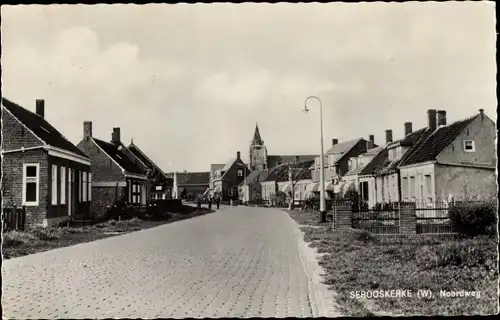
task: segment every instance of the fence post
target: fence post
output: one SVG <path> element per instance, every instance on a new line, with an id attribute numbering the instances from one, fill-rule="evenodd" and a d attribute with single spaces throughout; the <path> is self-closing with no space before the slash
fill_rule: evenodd
<path id="1" fill-rule="evenodd" d="M 345 229 L 352 228 L 352 207 L 350 202 L 335 203 L 335 201 L 332 205 L 333 212 L 334 230 L 341 230 Z"/>
<path id="2" fill-rule="evenodd" d="M 416 207 L 415 203 L 406 202 L 400 203 L 399 214 L 399 234 L 416 234 Z"/>

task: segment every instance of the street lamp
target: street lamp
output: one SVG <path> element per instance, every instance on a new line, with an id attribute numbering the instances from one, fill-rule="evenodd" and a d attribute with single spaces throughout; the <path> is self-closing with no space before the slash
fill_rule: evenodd
<path id="1" fill-rule="evenodd" d="M 321 142 L 320 165 L 320 222 L 325 223 L 326 221 L 325 196 L 324 162 L 323 133 L 323 120 L 322 103 L 319 97 L 314 96 L 310 96 L 305 99 L 304 105 L 304 109 L 303 111 L 307 113 L 309 110 L 307 106 L 307 100 L 314 99 L 318 100 L 320 107 L 320 120 Z"/>

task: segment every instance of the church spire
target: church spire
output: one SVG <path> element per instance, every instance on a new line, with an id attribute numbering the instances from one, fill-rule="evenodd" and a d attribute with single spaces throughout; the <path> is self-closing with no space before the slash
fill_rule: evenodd
<path id="1" fill-rule="evenodd" d="M 252 145 L 264 145 L 264 143 L 260 135 L 259 128 L 258 129 L 258 124 L 256 121 L 256 125 L 254 135 L 252 142 Z"/>

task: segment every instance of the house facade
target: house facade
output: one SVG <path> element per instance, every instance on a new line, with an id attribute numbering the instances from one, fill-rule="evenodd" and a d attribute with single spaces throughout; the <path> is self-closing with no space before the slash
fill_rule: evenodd
<path id="1" fill-rule="evenodd" d="M 334 194 L 341 194 L 341 179 L 349 170 L 349 159 L 357 156 L 376 146 L 374 143 L 374 137 L 372 134 L 369 141 L 361 138 L 340 143 L 339 144 L 338 139 L 332 139 L 332 147 L 325 153 L 324 164 L 325 191 L 327 191 L 328 198 L 333 198 Z M 311 173 L 312 186 L 308 188 L 308 192 L 319 192 L 320 172 L 320 157 L 316 157 L 312 166 L 310 167 Z"/>
<path id="2" fill-rule="evenodd" d="M 305 200 L 308 197 L 307 186 L 311 184 L 310 167 L 313 164 L 314 160 L 307 160 L 309 161 L 293 162 L 280 165 L 272 169 L 265 180 L 261 182 L 262 196 L 264 200 L 271 200 L 274 195 L 279 192 L 283 192 L 289 196 L 292 195 L 295 201 Z"/>
<path id="3" fill-rule="evenodd" d="M 40 225 L 47 226 L 61 223 L 71 218 L 90 218 L 92 214 L 91 209 L 92 198 L 89 191 L 92 185 L 91 159 L 67 139 L 45 119 L 45 101 L 41 99 L 36 100 L 36 112 L 34 113 L 2 97 L 2 179 L 3 205 L 20 207 L 25 205 L 26 211 L 26 223 L 32 225 Z"/>
<path id="4" fill-rule="evenodd" d="M 251 172 L 239 186 L 238 192 L 240 200 L 244 203 L 251 201 L 255 202 L 262 199 L 262 191 L 261 182 L 267 178 L 268 174 L 268 170 L 260 171 L 255 170 Z"/>
<path id="5" fill-rule="evenodd" d="M 250 173 L 250 169 L 248 167 L 241 159 L 241 155 L 239 151 L 238 151 L 235 158 L 230 160 L 222 169 L 216 171 L 214 181 L 213 179 L 214 190 L 214 194 L 218 194 L 223 201 L 233 200 L 237 200 L 241 197 L 238 194 L 239 186 Z"/>
<path id="6" fill-rule="evenodd" d="M 107 142 L 93 137 L 92 132 L 92 122 L 84 121 L 83 139 L 78 145 L 79 149 L 90 157 L 92 161 L 91 171 L 93 176 L 92 195 L 93 200 L 92 205 L 92 209 L 97 217 L 103 217 L 113 205 L 118 201 L 122 201 L 130 205 L 141 206 L 146 206 L 148 202 L 148 197 L 147 184 L 148 180 L 146 168 L 140 163 L 122 143 L 120 137 L 120 128 L 113 128 L 111 142 Z"/>
<path id="7" fill-rule="evenodd" d="M 443 202 L 448 203 L 454 200 L 463 200 L 478 199 L 486 197 L 497 197 L 498 192 L 495 171 L 497 163 L 495 148 L 496 130 L 495 123 L 480 109 L 479 113 L 469 118 L 446 125 L 446 112 L 438 113 L 437 119 L 432 117 L 433 110 L 429 111 L 430 117 L 429 122 L 435 119 L 431 124 L 432 131 L 412 152 L 400 165 L 402 197 L 404 201 L 411 201 L 423 206 L 431 206 L 436 202 Z"/>
<path id="8" fill-rule="evenodd" d="M 172 197 L 173 183 L 173 178 L 169 178 L 156 163 L 149 158 L 132 140 L 130 144 L 127 148 L 138 159 L 143 163 L 148 170 L 148 198 L 154 200 L 165 199 L 169 199 Z"/>
<path id="9" fill-rule="evenodd" d="M 225 166 L 225 164 L 212 164 L 210 165 L 210 169 L 209 186 L 207 192 L 206 190 L 206 195 L 214 196 L 214 182 L 218 173 L 218 171 L 222 170 Z"/>
<path id="10" fill-rule="evenodd" d="M 362 191 L 363 191 L 362 197 L 366 202 L 369 195 L 367 190 L 369 187 L 366 180 L 362 185 L 360 178 L 360 174 L 363 169 L 381 152 L 383 148 L 377 147 L 368 150 L 364 153 L 356 157 L 351 157 L 349 160 L 349 170 L 342 178 L 340 183 L 341 185 L 341 193 L 343 197 L 349 188 L 353 188 L 355 190 L 361 195 Z"/>

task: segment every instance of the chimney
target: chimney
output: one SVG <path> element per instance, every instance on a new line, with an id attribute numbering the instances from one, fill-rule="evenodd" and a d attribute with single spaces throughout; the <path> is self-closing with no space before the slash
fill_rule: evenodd
<path id="1" fill-rule="evenodd" d="M 391 129 L 389 129 L 385 131 L 386 133 L 386 143 L 394 142 L 393 141 L 393 134 Z"/>
<path id="2" fill-rule="evenodd" d="M 84 138 L 92 137 L 92 122 L 90 121 L 84 121 L 83 126 L 83 134 Z"/>
<path id="3" fill-rule="evenodd" d="M 369 139 L 366 144 L 366 149 L 369 150 L 373 148 L 374 146 L 374 135 L 369 135 Z"/>
<path id="4" fill-rule="evenodd" d="M 237 160 L 240 160 L 240 151 L 237 151 Z"/>
<path id="5" fill-rule="evenodd" d="M 484 109 L 479 109 L 479 110 L 481 117 L 481 121 L 485 120 L 484 119 Z"/>
<path id="6" fill-rule="evenodd" d="M 338 139 L 332 139 L 332 146 L 336 145 L 337 143 L 338 145 Z"/>
<path id="7" fill-rule="evenodd" d="M 44 107 L 45 101 L 42 99 L 36 99 L 36 114 L 43 118 L 44 118 Z"/>
<path id="8" fill-rule="evenodd" d="M 405 136 L 406 136 L 412 133 L 412 122 L 405 122 L 404 124 L 404 128 Z"/>
<path id="9" fill-rule="evenodd" d="M 437 119 L 436 115 L 437 111 L 434 109 L 430 109 L 427 111 L 428 117 L 428 128 L 432 131 L 434 131 L 436 129 L 437 125 Z"/>
<path id="10" fill-rule="evenodd" d="M 114 128 L 113 127 L 112 139 L 112 143 L 117 144 L 119 144 L 121 140 L 120 139 L 120 128 L 118 127 Z"/>
<path id="11" fill-rule="evenodd" d="M 369 141 L 373 143 L 374 145 L 374 135 L 369 135 Z"/>
<path id="12" fill-rule="evenodd" d="M 444 110 L 438 110 L 437 113 L 437 126 L 445 126 L 447 124 L 446 119 L 446 111 Z"/>

